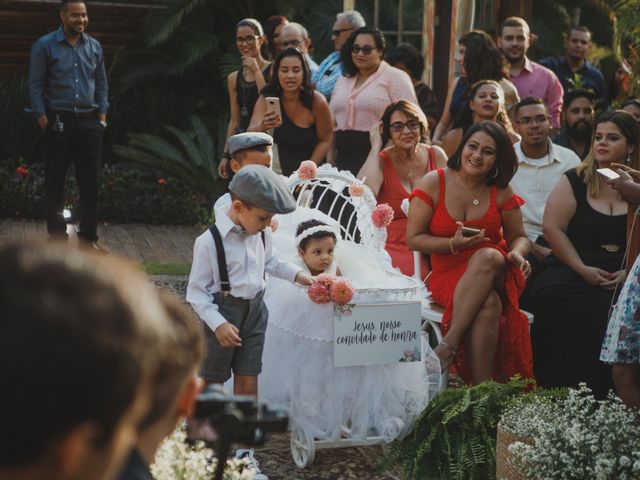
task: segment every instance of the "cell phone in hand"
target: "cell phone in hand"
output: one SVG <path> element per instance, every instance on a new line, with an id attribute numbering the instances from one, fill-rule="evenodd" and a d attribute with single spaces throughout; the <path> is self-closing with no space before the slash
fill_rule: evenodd
<path id="1" fill-rule="evenodd" d="M 465 237 L 469 237 L 480 234 L 481 230 L 476 228 L 463 226 L 461 229 L 462 235 Z"/>
<path id="2" fill-rule="evenodd" d="M 620 175 L 616 172 L 613 170 L 609 168 L 600 168 L 596 170 L 599 174 L 603 176 L 609 180 L 613 180 L 618 179 Z"/>
<path id="3" fill-rule="evenodd" d="M 279 97 L 267 97 L 265 98 L 266 104 L 266 113 L 275 113 L 278 117 L 282 118 L 281 112 L 280 99 Z"/>

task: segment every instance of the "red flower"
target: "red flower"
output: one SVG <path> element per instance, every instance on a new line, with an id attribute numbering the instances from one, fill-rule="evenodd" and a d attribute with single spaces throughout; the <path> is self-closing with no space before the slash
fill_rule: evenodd
<path id="1" fill-rule="evenodd" d="M 194 194 L 191 196 L 191 200 L 194 201 L 198 200 L 197 199 L 197 195 L 195 194 Z"/>
<path id="2" fill-rule="evenodd" d="M 168 183 L 166 179 L 164 177 L 160 177 L 158 180 L 158 184 L 162 186 L 167 184 Z"/>
<path id="3" fill-rule="evenodd" d="M 28 174 L 29 173 L 27 168 L 24 166 L 21 165 L 16 168 L 16 173 L 17 173 L 23 177 L 26 177 Z"/>
<path id="4" fill-rule="evenodd" d="M 387 203 L 383 203 L 376 206 L 372 214 L 372 223 L 378 228 L 386 228 L 392 221 L 394 217 L 394 213 L 393 208 L 388 205 Z"/>

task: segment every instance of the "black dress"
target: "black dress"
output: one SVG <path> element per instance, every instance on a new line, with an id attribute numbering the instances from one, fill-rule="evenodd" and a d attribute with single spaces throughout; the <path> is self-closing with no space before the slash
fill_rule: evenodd
<path id="1" fill-rule="evenodd" d="M 318 139 L 315 123 L 306 128 L 300 127 L 294 123 L 287 115 L 283 105 L 282 112 L 282 123 L 280 127 L 274 129 L 274 141 L 277 145 L 278 149 L 278 156 L 282 170 L 283 175 L 288 176 L 298 169 L 301 162 L 305 160 L 309 160 L 316 146 Z"/>
<path id="2" fill-rule="evenodd" d="M 238 126 L 234 132 L 234 134 L 246 132 L 249 126 L 255 105 L 259 96 L 258 88 L 255 81 L 251 82 L 246 81 L 244 77 L 244 68 L 240 68 L 236 77 L 236 101 L 239 107 L 240 117 Z M 269 73 L 270 69 L 270 64 L 262 71 L 265 82 L 268 82 L 270 77 Z"/>
<path id="3" fill-rule="evenodd" d="M 581 382 L 587 383 L 597 397 L 603 398 L 612 386 L 611 367 L 599 361 L 600 351 L 608 320 L 608 313 L 614 291 L 591 285 L 585 282 L 583 278 L 551 254 L 539 264 L 529 280 L 521 306 L 535 315 L 532 330 L 532 340 L 535 375 L 539 385 L 545 387 L 576 386 Z M 587 201 L 587 187 L 573 168 L 565 173 L 571 185 L 577 204 L 576 211 L 568 226 L 567 236 L 586 265 L 612 272 L 621 270 L 626 242 L 626 214 L 613 216 L 603 214 L 593 209 Z"/>

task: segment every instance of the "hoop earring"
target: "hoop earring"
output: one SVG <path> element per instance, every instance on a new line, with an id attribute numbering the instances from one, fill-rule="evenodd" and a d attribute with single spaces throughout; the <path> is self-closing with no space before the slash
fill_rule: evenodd
<path id="1" fill-rule="evenodd" d="M 492 170 L 493 174 L 492 172 L 489 176 L 493 179 L 497 178 L 499 171 L 498 167 L 496 166 L 494 166 Z"/>

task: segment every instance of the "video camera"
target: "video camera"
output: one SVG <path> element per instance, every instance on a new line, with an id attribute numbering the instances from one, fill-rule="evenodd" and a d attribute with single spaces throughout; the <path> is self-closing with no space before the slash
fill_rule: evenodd
<path id="1" fill-rule="evenodd" d="M 286 411 L 282 409 L 273 409 L 264 404 L 259 404 L 253 396 L 244 396 L 230 395 L 225 392 L 221 385 L 210 385 L 197 397 L 194 415 L 187 421 L 187 432 L 189 441 L 202 440 L 216 451 L 218 460 L 218 467 L 215 478 L 222 478 L 222 472 L 232 443 L 236 442 L 251 446 L 262 446 L 266 439 L 264 435 L 268 432 L 286 432 L 288 425 L 288 416 Z M 217 471 L 221 469 L 219 477 Z"/>

